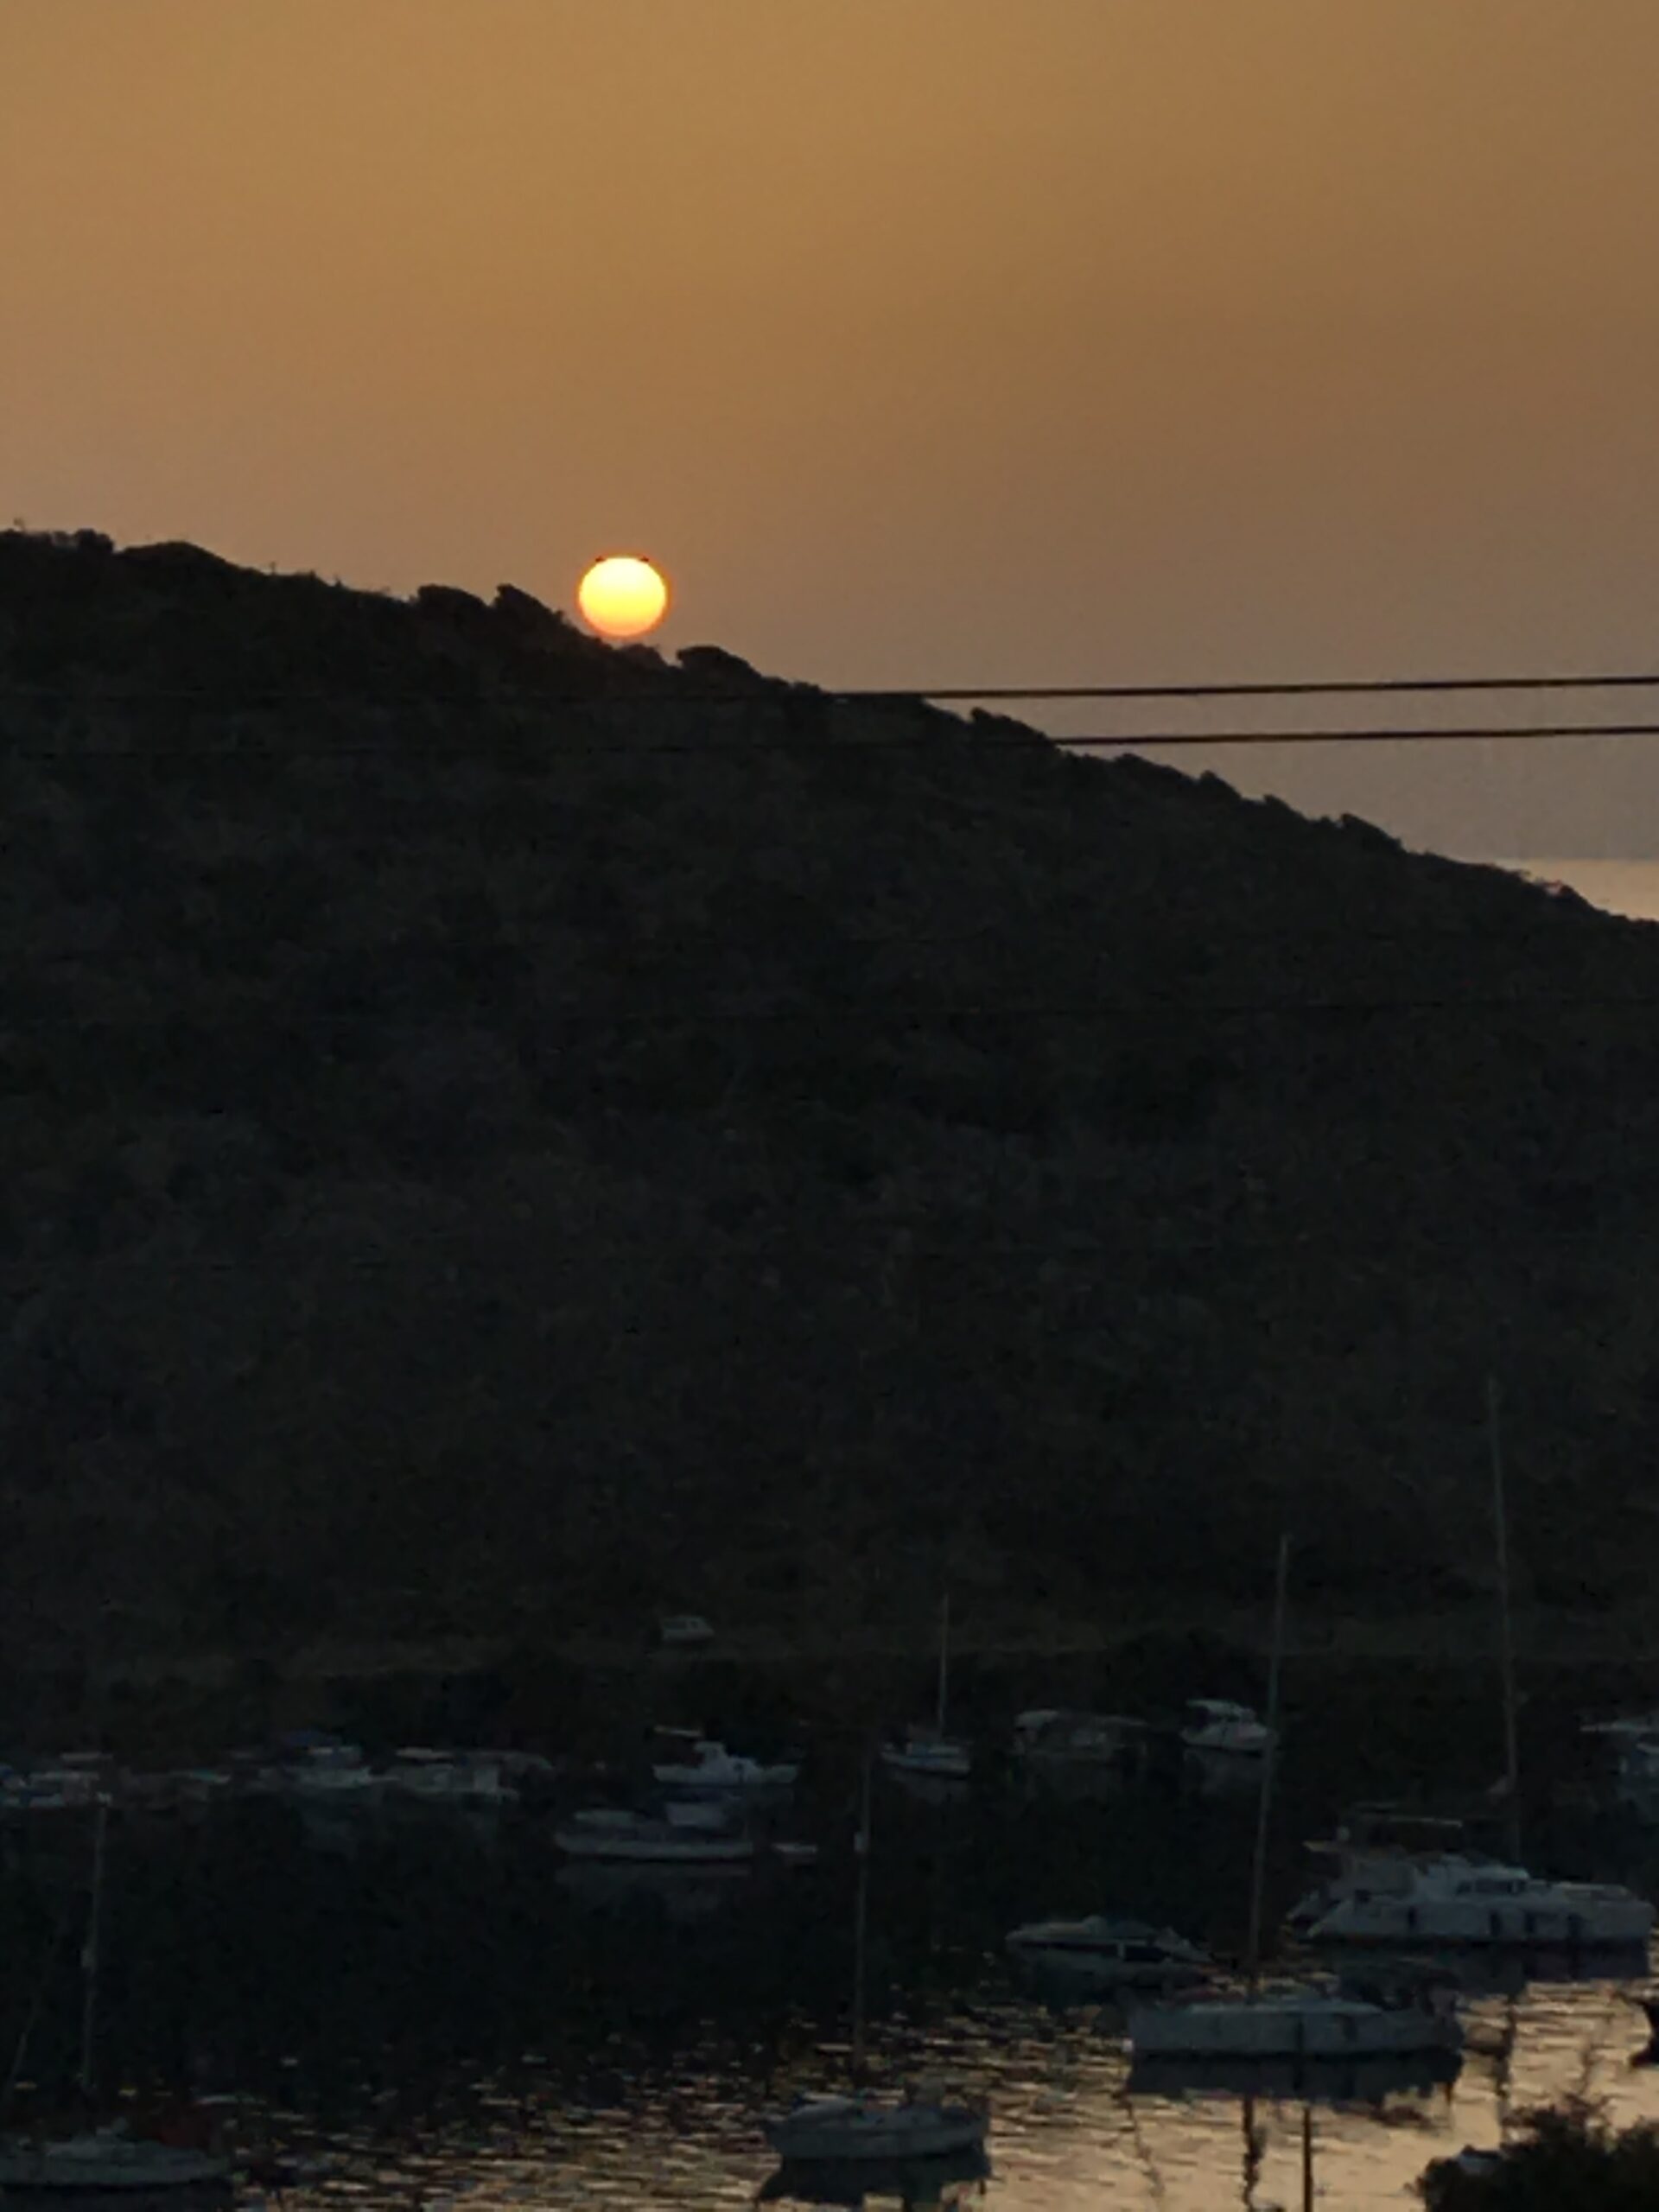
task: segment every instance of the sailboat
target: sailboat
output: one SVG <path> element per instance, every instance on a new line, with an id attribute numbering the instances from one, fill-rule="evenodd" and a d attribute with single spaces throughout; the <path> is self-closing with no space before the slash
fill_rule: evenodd
<path id="1" fill-rule="evenodd" d="M 1507 1515 L 1497 1381 L 1487 1378 L 1487 1426 L 1491 1468 L 1505 1770 L 1500 1793 L 1507 1819 L 1507 1859 L 1501 1861 L 1456 1848 L 1424 1852 L 1382 1851 L 1338 1841 L 1338 1871 L 1314 1910 L 1300 1908 L 1308 1941 L 1316 1945 L 1465 1947 L 1487 1949 L 1554 1948 L 1572 1953 L 1596 1950 L 1643 1955 L 1656 1918 L 1652 1903 L 1618 1884 L 1558 1881 L 1533 1874 L 1521 1860 L 1519 1757 Z"/>
<path id="2" fill-rule="evenodd" d="M 941 1604 L 939 1665 L 935 1720 L 931 1724 L 912 1724 L 902 1744 L 884 1745 L 881 1755 L 885 1764 L 893 1772 L 951 1781 L 967 1779 L 972 1771 L 971 1745 L 961 1739 L 953 1739 L 947 1734 L 950 1632 L 950 1599 L 947 1592 Z"/>
<path id="3" fill-rule="evenodd" d="M 84 2130 L 67 2137 L 35 2140 L 14 2135 L 0 2139 L 0 2202 L 91 2200 L 162 2205 L 229 2202 L 232 2171 L 230 2161 L 196 2146 L 134 2136 L 120 2125 Z M 110 1802 L 106 1794 L 98 1799 L 87 1929 L 82 1952 L 83 1989 L 79 2091 L 87 2111 L 97 2109 L 95 2051 L 103 1906 Z M 25 2051 L 21 2045 L 12 2068 L 12 2084 L 21 2071 Z"/>
<path id="4" fill-rule="evenodd" d="M 855 1846 L 858 1859 L 855 1928 L 851 2072 L 853 2086 L 847 2093 L 807 2095 L 765 2125 L 767 2139 L 791 2171 L 809 2167 L 843 2169 L 849 2162 L 905 2163 L 938 2160 L 982 2150 L 988 2127 L 988 2113 L 982 2107 L 906 2096 L 899 2101 L 870 2093 L 862 2087 L 871 1826 L 871 1764 L 867 1757 L 863 1769 L 860 1822 Z"/>
<path id="5" fill-rule="evenodd" d="M 1453 2053 L 1461 2046 L 1461 2030 L 1444 1990 L 1384 1991 L 1362 1996 L 1320 1980 L 1301 1980 L 1264 1985 L 1260 1969 L 1264 1881 L 1279 1732 L 1279 1687 L 1284 1642 L 1290 1544 L 1287 1536 L 1280 1544 L 1269 1681 L 1267 1743 L 1259 1790 L 1244 1991 L 1215 1991 L 1130 2009 L 1127 2023 L 1134 2063 L 1179 2061 L 1206 2067 L 1291 2060 L 1298 2066 L 1336 2061 L 1348 2066 L 1363 2058 L 1393 2059 Z"/>

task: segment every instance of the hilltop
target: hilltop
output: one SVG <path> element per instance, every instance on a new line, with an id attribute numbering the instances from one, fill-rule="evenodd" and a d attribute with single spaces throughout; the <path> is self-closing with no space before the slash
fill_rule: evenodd
<path id="1" fill-rule="evenodd" d="M 1137 760 L 1079 759 L 1009 721 L 823 695 L 715 651 L 607 650 L 524 594 L 424 589 L 408 601 L 238 569 L 195 548 L 0 533 L 0 779 L 5 812 L 1 1421 L 7 1649 L 47 1640 L 163 1650 L 313 1633 L 576 1632 L 690 1604 L 732 1621 L 867 1624 L 922 1616 L 947 1574 L 965 1615 L 1087 1619 L 1164 1592 L 1178 1609 L 1259 1594 L 1287 1522 L 1310 1603 L 1416 1612 L 1484 1584 L 1490 1549 L 1481 1395 L 1489 1368 L 1507 1392 L 1516 1546 L 1539 1603 L 1607 1606 L 1643 1593 L 1659 1561 L 1648 1472 L 1659 1444 L 1659 1322 L 1649 1290 L 1659 1180 L 1659 935 L 1497 871 L 1409 854 L 1362 822 L 1317 822 Z"/>

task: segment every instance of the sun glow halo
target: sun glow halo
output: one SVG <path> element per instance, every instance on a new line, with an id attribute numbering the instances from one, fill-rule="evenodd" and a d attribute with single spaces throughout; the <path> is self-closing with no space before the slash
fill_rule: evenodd
<path id="1" fill-rule="evenodd" d="M 610 556 L 593 563 L 582 577 L 576 594 L 581 613 L 590 627 L 601 636 L 616 641 L 643 637 L 661 621 L 668 606 L 669 592 L 665 579 L 649 560 L 630 556 Z"/>

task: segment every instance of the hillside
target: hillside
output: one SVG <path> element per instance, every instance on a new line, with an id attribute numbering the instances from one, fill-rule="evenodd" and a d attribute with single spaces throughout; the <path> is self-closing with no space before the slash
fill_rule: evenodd
<path id="1" fill-rule="evenodd" d="M 1140 761 L 1077 759 L 1010 721 L 825 697 L 715 652 L 603 649 L 519 592 L 389 598 L 236 569 L 200 550 L 0 534 L 0 779 L 5 803 L 1 1437 L 6 1649 L 64 1638 L 163 1649 L 347 1627 L 357 1636 L 639 1621 L 660 1602 L 752 1620 L 879 1621 L 921 1612 L 946 1573 L 967 1610 L 1089 1618 L 1152 1587 L 1185 1605 L 1260 1591 L 1281 1522 L 1299 1532 L 1301 1585 L 1332 1607 L 1419 1609 L 1486 1577 L 1483 1375 L 1496 1366 L 1509 1403 L 1516 1545 L 1541 1601 L 1611 1603 L 1642 1592 L 1659 1561 L 1649 1477 L 1659 1441 L 1659 1319 L 1649 1292 L 1659 1192 L 1659 935 L 1488 869 L 1410 855 L 1362 823 L 1316 823 Z"/>

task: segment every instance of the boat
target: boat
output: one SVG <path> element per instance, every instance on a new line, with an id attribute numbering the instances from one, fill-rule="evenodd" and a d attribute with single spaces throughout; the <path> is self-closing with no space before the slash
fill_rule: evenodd
<path id="1" fill-rule="evenodd" d="M 715 1632 L 709 1622 L 701 1615 L 682 1613 L 662 1618 L 658 1624 L 658 1642 L 664 1649 L 693 1649 L 705 1646 L 713 1641 Z"/>
<path id="2" fill-rule="evenodd" d="M 820 1855 L 818 1844 L 813 1841 L 782 1838 L 774 1840 L 771 1847 L 773 1853 L 781 1864 L 791 1866 L 800 1866 L 816 1864 Z"/>
<path id="3" fill-rule="evenodd" d="M 731 1751 L 720 1741 L 677 1731 L 659 1730 L 659 1736 L 679 1738 L 689 1746 L 689 1755 L 654 1762 L 652 1773 L 660 1785 L 677 1789 L 727 1792 L 790 1789 L 797 1783 L 800 1770 L 799 1758 L 789 1757 L 770 1763 Z"/>
<path id="4" fill-rule="evenodd" d="M 406 1747 L 397 1751 L 381 1782 L 389 1799 L 418 1806 L 473 1810 L 497 1810 L 519 1802 L 519 1789 L 505 1778 L 500 1761 L 484 1755 L 442 1751 L 423 1747 Z"/>
<path id="5" fill-rule="evenodd" d="M 367 1763 L 360 1745 L 327 1739 L 306 1745 L 297 1759 L 283 1766 L 277 1784 L 281 1793 L 298 1801 L 320 1801 L 343 1808 L 348 1805 L 367 1807 L 378 1803 L 384 1793 L 384 1781 Z"/>
<path id="6" fill-rule="evenodd" d="M 1632 1950 L 1645 1948 L 1656 1922 L 1653 1904 L 1618 1885 L 1555 1881 L 1535 1875 L 1520 1862 L 1521 1792 L 1507 1525 L 1497 1382 L 1488 1377 L 1487 1409 L 1499 1605 L 1499 1644 L 1505 1769 L 1498 1796 L 1506 1813 L 1510 1858 L 1503 1861 L 1459 1850 L 1425 1854 L 1351 1844 L 1343 1852 L 1338 1878 L 1328 1905 L 1306 1920 L 1306 1938 L 1316 1945 L 1353 1944 L 1503 1948 L 1554 1947 L 1575 1953 L 1586 1949 Z"/>
<path id="7" fill-rule="evenodd" d="M 690 1866 L 743 1864 L 753 1859 L 755 1846 L 749 1834 L 728 1824 L 717 1827 L 623 1808 L 594 1808 L 579 1811 L 553 1831 L 556 1848 L 569 1859 Z"/>
<path id="8" fill-rule="evenodd" d="M 1355 1808 L 1341 1818 L 1334 1838 L 1309 1840 L 1308 1852 L 1336 1860 L 1335 1869 L 1299 1900 L 1284 1919 L 1287 1932 L 1303 1939 L 1335 1904 L 1357 1890 L 1383 1886 L 1396 1878 L 1398 1867 L 1412 1859 L 1438 1857 L 1462 1845 L 1466 1824 L 1459 1818 L 1430 1815 L 1386 1804 L 1366 1804 Z"/>
<path id="9" fill-rule="evenodd" d="M 1583 1724 L 1582 1733 L 1602 1739 L 1613 1751 L 1616 1802 L 1643 1818 L 1651 1818 L 1659 1806 L 1659 1715 L 1647 1714 Z"/>
<path id="10" fill-rule="evenodd" d="M 11 2140 L 0 2149 L 0 2202 L 92 2200 L 128 2203 L 229 2202 L 233 2193 L 231 2161 L 213 2154 L 133 2136 L 113 2126 L 40 2145 Z"/>
<path id="11" fill-rule="evenodd" d="M 856 2207 L 872 2200 L 895 2199 L 906 2208 L 954 2204 L 988 2177 L 991 2167 L 982 2145 L 969 2144 L 944 2153 L 888 2158 L 785 2159 L 758 2191 L 757 2202 L 791 2201 L 807 2204 Z"/>
<path id="12" fill-rule="evenodd" d="M 65 2204 L 90 2200 L 162 2208 L 186 2202 L 228 2202 L 232 2197 L 232 2162 L 203 2148 L 135 2135 L 122 2123 L 83 2129 L 64 2137 L 38 2139 L 13 2133 L 0 2139 L 0 2202 L 50 2201 Z M 82 2107 L 89 2113 L 98 2110 L 96 2053 L 110 1799 L 106 1793 L 96 1802 L 86 1927 L 81 1955 L 83 1984 L 79 2088 Z M 12 2063 L 14 2083 L 25 2061 L 28 2031 Z"/>
<path id="13" fill-rule="evenodd" d="M 972 1747 L 964 1740 L 950 1737 L 947 1731 L 950 1630 L 950 1605 L 948 1592 L 941 1604 L 939 1662 L 935 1719 L 931 1724 L 912 1724 L 901 1743 L 885 1745 L 880 1753 L 885 1765 L 894 1773 L 947 1782 L 969 1779 L 972 1770 Z"/>
<path id="14" fill-rule="evenodd" d="M 905 2162 L 982 2150 L 990 2121 L 984 2107 L 906 2093 L 898 2099 L 868 2089 L 863 2083 L 865 2024 L 864 2020 L 872 1824 L 872 1764 L 868 1756 L 863 1765 L 859 1826 L 855 1846 L 858 1872 L 855 1891 L 850 2062 L 851 2086 L 846 2092 L 809 2094 L 764 2124 L 767 2139 L 786 2164 Z"/>
<path id="15" fill-rule="evenodd" d="M 1352 2060 L 1361 2056 L 1387 2057 L 1455 2052 L 1462 2044 L 1451 1993 L 1440 1986 L 1383 2002 L 1300 1979 L 1135 2010 L 1129 2021 L 1135 2061 L 1172 2059 Z"/>
<path id="16" fill-rule="evenodd" d="M 953 2153 L 982 2150 L 987 2127 L 985 2114 L 975 2107 L 922 2100 L 895 2102 L 853 2092 L 808 2096 L 766 2126 L 768 2139 L 781 2158 L 791 2163 L 841 2165 L 861 2161 L 899 2162 L 943 2158 Z"/>
<path id="17" fill-rule="evenodd" d="M 1204 1757 L 1260 1758 L 1268 1751 L 1274 1741 L 1274 1732 L 1249 1707 L 1228 1700 L 1209 1698 L 1189 1699 L 1179 1735 L 1187 1750 Z"/>
<path id="18" fill-rule="evenodd" d="M 1214 1967 L 1207 1954 L 1174 1931 L 1122 1916 L 1098 1915 L 1074 1920 L 1052 1919 L 1016 1928 L 1006 1937 L 1007 1947 L 1024 1962 L 1105 1986 L 1167 1986 L 1174 1983 L 1203 1980 Z"/>
<path id="19" fill-rule="evenodd" d="M 1264 1886 L 1278 1745 L 1279 1688 L 1285 1637 L 1290 1544 L 1281 1536 L 1278 1559 L 1265 1735 L 1259 1784 L 1243 1988 L 1203 1991 L 1161 2003 L 1140 2004 L 1128 2012 L 1128 2027 L 1133 2062 L 1186 2062 L 1202 2068 L 1391 2057 L 1427 2054 L 1447 2058 L 1462 2046 L 1452 1993 L 1441 1986 L 1359 1994 L 1317 1979 L 1263 1982 L 1260 1969 Z"/>
<path id="20" fill-rule="evenodd" d="M 1641 1950 L 1653 1929 L 1656 1911 L 1649 1902 L 1616 1885 L 1553 1881 L 1499 1860 L 1459 1853 L 1431 1857 L 1368 1859 L 1344 1872 L 1343 1889 L 1305 1929 L 1312 1944 L 1543 1947 Z"/>
<path id="21" fill-rule="evenodd" d="M 1014 1723 L 1013 1754 L 1016 1759 L 1033 1766 L 1103 1767 L 1116 1771 L 1138 1771 L 1148 1763 L 1149 1739 L 1157 1733 L 1150 1723 L 1135 1717 L 1058 1708 L 1038 1708 L 1019 1713 Z"/>

